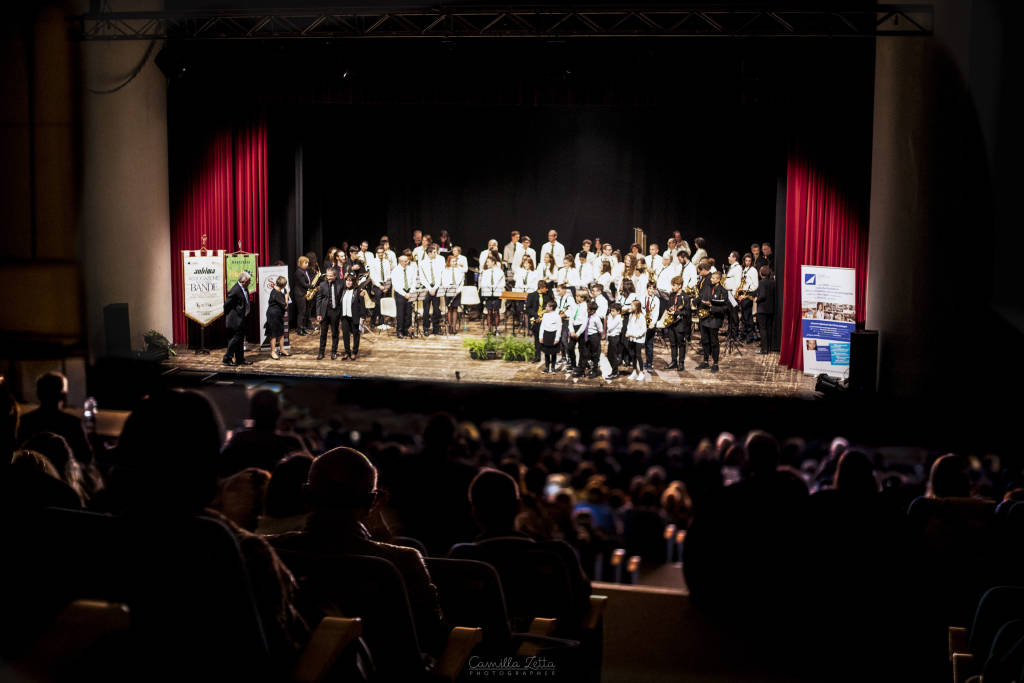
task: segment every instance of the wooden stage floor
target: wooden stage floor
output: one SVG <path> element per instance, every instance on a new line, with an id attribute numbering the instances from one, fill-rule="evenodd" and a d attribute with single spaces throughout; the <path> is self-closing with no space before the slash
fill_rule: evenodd
<path id="1" fill-rule="evenodd" d="M 813 398 L 814 377 L 779 365 L 778 354 L 758 355 L 756 345 L 741 345 L 741 355 L 726 355 L 723 340 L 719 374 L 694 369 L 699 363 L 699 345 L 696 340 L 688 346 L 685 372 L 663 369 L 669 361 L 668 343 L 656 343 L 655 370 L 643 381 L 631 381 L 624 376 L 611 382 L 601 379 L 572 379 L 561 373 L 551 375 L 540 372 L 542 365 L 536 362 L 474 361 L 462 346 L 463 338 L 480 335 L 479 323 L 470 323 L 469 331 L 455 335 L 396 339 L 391 331 L 362 335 L 358 361 L 330 360 L 330 338 L 326 359 L 316 361 L 320 335 L 292 336 L 291 357 L 272 360 L 268 351 L 245 354 L 253 365 L 233 367 L 222 364 L 223 349 L 213 349 L 209 355 L 197 355 L 186 349 L 164 363 L 168 366 L 184 371 L 219 373 L 223 376 L 289 376 L 309 378 L 353 377 L 508 385 L 569 388 L 582 390 L 662 392 L 704 396 L 736 396 Z M 339 338 L 339 355 L 344 346 Z"/>

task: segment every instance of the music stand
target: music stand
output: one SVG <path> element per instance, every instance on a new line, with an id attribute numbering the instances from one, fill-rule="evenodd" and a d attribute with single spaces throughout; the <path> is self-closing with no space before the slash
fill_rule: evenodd
<path id="1" fill-rule="evenodd" d="M 453 285 L 449 286 L 438 286 L 437 296 L 441 298 L 442 301 L 446 301 L 450 297 L 452 298 L 454 304 L 454 299 L 459 293 L 459 286 Z M 454 332 L 448 328 L 448 317 L 446 314 L 443 320 L 447 334 L 453 334 Z"/>
<path id="2" fill-rule="evenodd" d="M 503 285 L 494 287 L 490 286 L 479 286 L 484 315 L 482 315 L 482 327 L 486 330 L 489 319 L 489 312 L 487 299 L 491 297 L 499 297 L 505 290 Z"/>
<path id="3" fill-rule="evenodd" d="M 410 291 L 407 299 L 412 307 L 412 331 L 410 336 L 422 336 L 422 331 L 420 327 L 420 322 L 423 316 L 417 310 L 415 303 L 425 301 L 427 290 L 422 288 L 418 288 Z"/>

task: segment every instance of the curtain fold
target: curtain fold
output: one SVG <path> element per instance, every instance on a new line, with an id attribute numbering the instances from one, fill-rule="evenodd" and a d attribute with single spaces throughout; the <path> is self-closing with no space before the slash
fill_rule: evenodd
<path id="1" fill-rule="evenodd" d="M 801 265 L 856 268 L 856 316 L 859 324 L 864 321 L 868 255 L 868 231 L 862 204 L 856 191 L 843 191 L 852 185 L 841 181 L 836 176 L 824 170 L 812 159 L 796 150 L 790 153 L 787 165 L 785 268 L 783 279 L 782 325 L 780 364 L 803 370 L 803 356 L 801 348 Z"/>
<path id="2" fill-rule="evenodd" d="M 266 265 L 269 240 L 268 227 L 267 176 L 267 136 L 265 120 L 248 123 L 223 126 L 211 134 L 192 134 L 186 149 L 171 149 L 176 158 L 177 178 L 172 195 L 171 249 L 172 269 L 173 336 L 176 343 L 188 343 L 190 323 L 184 315 L 181 251 L 201 249 L 203 234 L 207 237 L 206 248 L 233 251 L 258 252 L 258 265 Z"/>

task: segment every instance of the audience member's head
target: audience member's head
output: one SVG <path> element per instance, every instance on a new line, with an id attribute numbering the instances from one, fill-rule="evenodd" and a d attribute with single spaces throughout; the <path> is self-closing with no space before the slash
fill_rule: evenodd
<path id="1" fill-rule="evenodd" d="M 36 388 L 37 398 L 41 407 L 47 409 L 60 409 L 67 400 L 68 385 L 67 378 L 61 373 L 54 371 L 45 373 L 38 378 L 36 384 Z"/>
<path id="2" fill-rule="evenodd" d="M 454 442 L 457 431 L 457 424 L 453 416 L 448 413 L 438 413 L 430 417 L 424 429 L 423 438 L 424 448 L 427 452 L 437 455 L 446 454 Z"/>
<path id="3" fill-rule="evenodd" d="M 77 509 L 81 507 L 81 500 L 78 494 L 68 485 L 61 480 L 57 471 L 49 460 L 42 454 L 32 450 L 22 449 L 14 452 L 12 459 L 0 483 L 6 484 L 3 495 L 0 495 L 0 510 L 5 515 L 28 513 L 32 514 L 47 507 L 59 507 Z"/>
<path id="4" fill-rule="evenodd" d="M 469 499 L 475 520 L 483 533 L 488 535 L 505 534 L 514 531 L 514 521 L 520 506 L 519 489 L 516 481 L 507 474 L 496 469 L 484 468 L 473 478 L 469 488 Z"/>
<path id="5" fill-rule="evenodd" d="M 865 453 L 855 450 L 847 450 L 840 458 L 838 464 L 834 481 L 834 488 L 846 494 L 856 496 L 869 496 L 879 491 L 879 485 L 874 473 L 874 468 L 870 459 Z"/>
<path id="6" fill-rule="evenodd" d="M 255 392 L 250 399 L 250 415 L 253 421 L 254 430 L 271 431 L 276 430 L 280 412 L 279 395 L 270 389 L 263 389 Z"/>
<path id="7" fill-rule="evenodd" d="M 78 462 L 74 457 L 71 449 L 64 437 L 51 432 L 41 432 L 30 437 L 21 445 L 23 449 L 36 452 L 46 457 L 52 465 L 59 478 L 75 490 L 83 505 L 87 498 L 82 471 Z"/>
<path id="8" fill-rule="evenodd" d="M 947 497 L 968 497 L 971 493 L 971 484 L 969 472 L 969 463 L 966 457 L 950 453 L 938 458 L 933 464 L 930 472 L 927 495 L 934 498 Z"/>
<path id="9" fill-rule="evenodd" d="M 222 481 L 217 495 L 212 506 L 241 528 L 254 532 L 264 509 L 264 502 L 271 477 L 270 473 L 264 470 L 252 467 L 236 473 Z"/>
<path id="10" fill-rule="evenodd" d="M 746 474 L 752 477 L 768 476 L 775 472 L 779 466 L 780 450 L 777 440 L 769 433 L 759 430 L 754 430 L 749 433 L 746 439 L 744 447 L 747 455 Z"/>
<path id="11" fill-rule="evenodd" d="M 4 376 L 0 375 L 0 467 L 4 467 L 9 463 L 14 450 L 20 415 L 20 408 L 12 393 L 10 385 Z"/>
<path id="12" fill-rule="evenodd" d="M 117 505 L 128 511 L 197 514 L 212 501 L 217 489 L 217 475 L 223 432 L 220 416 L 207 398 L 193 391 L 162 391 L 144 399 L 128 418 L 120 435 L 115 456 L 115 465 L 110 474 L 109 487 Z"/>
<path id="13" fill-rule="evenodd" d="M 377 470 L 367 457 L 358 451 L 347 447 L 337 447 L 315 458 L 310 468 L 307 482 L 303 489 L 306 502 L 314 515 L 335 515 L 352 519 L 363 519 L 369 514 L 378 498 L 377 479 Z"/>
<path id="14" fill-rule="evenodd" d="M 313 457 L 306 453 L 296 453 L 285 457 L 275 466 L 267 488 L 264 508 L 266 516 L 276 518 L 285 518 L 305 514 L 306 506 L 302 496 L 303 485 L 307 482 L 310 468 L 313 462 Z"/>

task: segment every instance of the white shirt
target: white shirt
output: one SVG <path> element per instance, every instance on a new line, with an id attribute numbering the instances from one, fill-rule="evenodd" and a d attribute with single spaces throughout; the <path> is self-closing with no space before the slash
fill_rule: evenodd
<path id="1" fill-rule="evenodd" d="M 571 315 L 575 302 L 573 297 L 570 293 L 566 292 L 567 293 L 560 298 L 556 298 L 556 313 L 564 312 L 568 315 Z"/>
<path id="2" fill-rule="evenodd" d="M 645 341 L 648 330 L 642 310 L 640 315 L 635 315 L 631 313 L 628 317 L 626 329 L 626 336 L 629 341 L 637 343 L 641 343 Z"/>
<path id="3" fill-rule="evenodd" d="M 541 246 L 540 255 L 542 261 L 545 254 L 548 253 L 552 253 L 556 264 L 562 263 L 565 255 L 565 250 L 563 245 L 556 240 L 555 242 L 546 241 L 542 247 Z"/>
<path id="4" fill-rule="evenodd" d="M 345 289 L 342 298 L 341 315 L 344 317 L 350 317 L 353 315 L 352 310 L 352 304 L 355 291 L 354 289 Z"/>
<path id="5" fill-rule="evenodd" d="M 536 252 L 532 247 L 528 248 L 520 247 L 513 261 L 513 268 L 518 269 L 522 268 L 522 261 L 527 255 L 532 260 L 536 269 L 540 267 L 540 264 L 537 258 Z"/>
<path id="6" fill-rule="evenodd" d="M 441 274 L 440 281 L 441 287 L 457 286 L 457 293 L 461 293 L 463 288 L 465 272 L 457 267 L 445 267 Z"/>
<path id="7" fill-rule="evenodd" d="M 742 268 L 738 263 L 734 263 L 729 266 L 725 280 L 723 284 L 726 290 L 733 294 L 737 288 L 738 288 L 742 274 Z"/>
<path id="8" fill-rule="evenodd" d="M 660 253 L 656 255 L 649 254 L 643 258 L 647 267 L 657 272 L 662 268 L 663 257 Z"/>
<path id="9" fill-rule="evenodd" d="M 596 253 L 592 252 L 587 252 L 587 257 L 585 263 L 592 265 L 598 258 Z M 574 261 L 577 266 L 581 264 L 581 259 L 577 253 L 574 258 Z"/>
<path id="10" fill-rule="evenodd" d="M 482 288 L 486 287 L 499 289 L 498 294 L 491 294 L 491 296 L 500 296 L 500 291 L 504 291 L 505 277 L 504 273 L 498 265 L 483 272 L 480 279 L 480 284 Z"/>
<path id="11" fill-rule="evenodd" d="M 742 270 L 741 279 L 745 276 L 745 290 L 750 293 L 757 289 L 759 281 L 757 271 L 753 266 Z"/>
<path id="12" fill-rule="evenodd" d="M 694 263 L 690 260 L 683 270 L 682 279 L 683 277 L 683 288 L 696 286 L 698 275 L 696 267 Z"/>
<path id="13" fill-rule="evenodd" d="M 410 263 L 404 267 L 398 266 L 392 273 L 392 284 L 394 293 L 401 296 L 405 296 L 412 290 L 416 288 L 417 282 L 417 264 Z"/>
<path id="14" fill-rule="evenodd" d="M 600 337 L 604 327 L 603 317 L 599 315 L 601 309 L 590 316 L 585 334 L 592 338 L 595 334 Z"/>
<path id="15" fill-rule="evenodd" d="M 622 330 L 622 316 L 621 315 L 609 315 L 606 320 L 607 327 L 606 334 L 609 338 L 619 335 Z"/>
<path id="16" fill-rule="evenodd" d="M 569 324 L 571 329 L 579 334 L 583 333 L 582 327 L 586 320 L 587 316 L 587 303 L 574 302 L 569 312 Z"/>
<path id="17" fill-rule="evenodd" d="M 381 289 L 390 279 L 392 269 L 392 265 L 385 253 L 380 260 L 374 256 L 368 258 L 367 267 L 373 284 Z"/>
<path id="18" fill-rule="evenodd" d="M 412 256 L 413 260 L 418 262 L 425 257 L 426 248 L 422 244 L 412 250 Z"/>
<path id="19" fill-rule="evenodd" d="M 650 327 L 654 328 L 659 318 L 660 306 L 660 298 L 656 296 L 645 295 L 641 299 L 642 310 L 645 314 L 650 313 Z"/>
<path id="20" fill-rule="evenodd" d="M 462 270 L 464 274 L 468 271 L 468 259 L 463 255 L 461 254 L 456 257 L 456 262 L 458 267 Z"/>
<path id="21" fill-rule="evenodd" d="M 611 273 L 613 278 L 617 281 L 621 281 L 625 271 L 625 264 L 620 262 L 613 262 Z"/>
<path id="22" fill-rule="evenodd" d="M 657 289 L 661 292 L 667 294 L 671 294 L 671 281 L 679 274 L 679 264 L 677 263 L 671 266 L 664 268 L 658 276 L 657 281 Z"/>
<path id="23" fill-rule="evenodd" d="M 559 342 L 562 325 L 562 320 L 557 312 L 552 311 L 545 312 L 541 319 L 540 328 L 540 335 L 542 339 L 544 333 L 553 331 L 555 334 L 555 342 Z"/>
<path id="24" fill-rule="evenodd" d="M 390 263 L 392 269 L 398 266 L 398 261 L 396 253 L 393 250 L 389 249 L 385 251 L 385 256 Z"/>
<path id="25" fill-rule="evenodd" d="M 611 292 L 612 276 L 610 273 L 603 273 L 597 278 L 597 282 L 601 284 L 605 292 Z"/>
<path id="26" fill-rule="evenodd" d="M 429 289 L 434 289 L 440 283 L 440 276 L 445 267 L 444 263 L 445 259 L 439 255 L 432 258 L 425 256 L 418 262 L 419 274 L 420 281 Z"/>
<path id="27" fill-rule="evenodd" d="M 521 242 L 516 241 L 515 244 L 512 257 L 509 263 L 511 267 L 518 267 L 518 265 L 521 260 L 524 253 L 524 248 Z M 511 242 L 505 245 L 505 247 L 502 251 L 502 257 L 504 260 L 505 253 L 509 245 Z"/>
<path id="28" fill-rule="evenodd" d="M 701 259 L 708 257 L 705 249 L 701 248 L 696 250 L 691 256 L 691 260 L 695 265 L 699 265 Z"/>
<path id="29" fill-rule="evenodd" d="M 598 317 L 602 319 L 607 315 L 608 305 L 608 301 L 606 297 L 602 294 L 593 299 L 597 304 L 597 310 L 595 314 Z"/>
<path id="30" fill-rule="evenodd" d="M 516 275 L 513 291 L 530 293 L 537 291 L 537 284 L 540 279 L 540 274 L 535 270 L 531 270 L 521 269 Z"/>
<path id="31" fill-rule="evenodd" d="M 487 258 L 490 254 L 490 250 L 485 250 L 480 253 L 479 260 L 479 268 L 481 273 L 483 273 L 485 269 L 485 263 Z"/>

